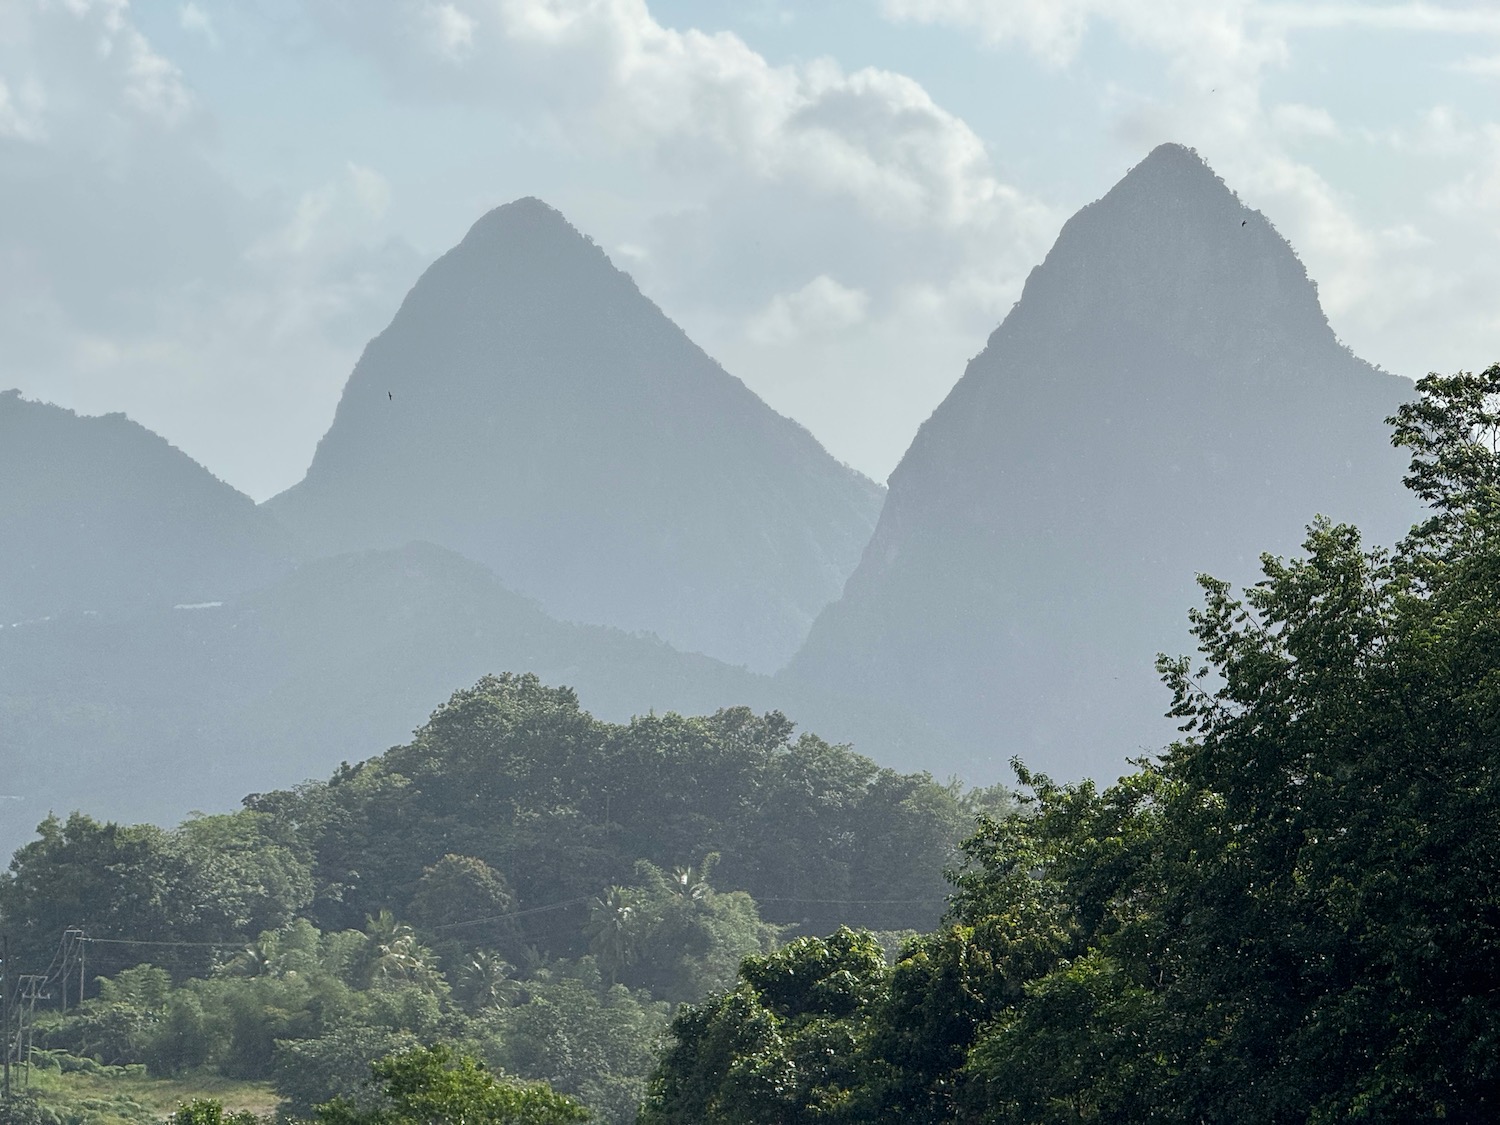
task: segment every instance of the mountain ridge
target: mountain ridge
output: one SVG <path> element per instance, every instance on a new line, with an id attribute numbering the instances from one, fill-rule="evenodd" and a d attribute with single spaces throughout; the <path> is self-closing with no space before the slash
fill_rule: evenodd
<path id="1" fill-rule="evenodd" d="M 295 561 L 295 541 L 252 501 L 163 438 L 119 412 L 94 417 L 24 397 L 15 389 L 0 393 L 0 541 L 8 544 L 0 559 L 0 625 L 59 612 L 117 610 L 228 597 L 288 571 Z"/>

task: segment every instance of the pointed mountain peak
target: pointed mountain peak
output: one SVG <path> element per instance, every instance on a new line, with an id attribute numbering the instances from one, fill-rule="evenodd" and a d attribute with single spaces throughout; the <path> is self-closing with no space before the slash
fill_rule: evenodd
<path id="1" fill-rule="evenodd" d="M 514 238 L 528 234 L 556 237 L 567 237 L 584 242 L 591 241 L 573 226 L 562 213 L 537 197 L 527 196 L 493 208 L 478 219 L 463 239 L 463 243 Z"/>
<path id="2" fill-rule="evenodd" d="M 1116 188 L 1135 187 L 1159 188 L 1169 185 L 1213 191 L 1217 190 L 1233 196 L 1232 192 L 1195 149 L 1173 142 L 1160 144 L 1129 171 Z"/>
<path id="3" fill-rule="evenodd" d="M 461 258 L 488 260 L 503 267 L 548 271 L 554 267 L 576 270 L 600 270 L 611 275 L 625 276 L 596 242 L 577 228 L 558 210 L 537 197 L 525 197 L 492 209 L 477 220 L 450 255 Z"/>
<path id="4" fill-rule="evenodd" d="M 1163 144 L 1151 152 L 1106 194 L 1068 219 L 1046 260 L 1032 272 L 1018 308 L 996 334 L 1057 335 L 1083 326 L 1149 333 L 1199 355 L 1294 340 L 1302 347 L 1339 348 L 1319 303 L 1316 288 L 1292 248 L 1260 212 L 1248 208 L 1196 152 L 1180 144 Z"/>
<path id="5" fill-rule="evenodd" d="M 566 619 L 650 631 L 679 646 L 767 669 L 783 663 L 858 560 L 883 496 L 878 487 L 835 462 L 804 429 L 776 413 L 693 343 L 596 244 L 543 201 L 528 197 L 490 211 L 419 279 L 390 325 L 365 349 L 304 481 L 270 503 L 275 513 L 325 553 L 429 540 L 490 566 L 504 581 Z"/>
<path id="6" fill-rule="evenodd" d="M 433 264 L 409 295 L 398 324 L 409 312 L 421 319 L 430 316 L 467 315 L 463 310 L 474 300 L 533 310 L 553 303 L 576 310 L 581 317 L 597 315 L 601 307 L 639 294 L 633 280 L 616 266 L 599 245 L 572 225 L 562 213 L 536 197 L 525 197 L 490 210 L 473 224 L 462 240 Z"/>

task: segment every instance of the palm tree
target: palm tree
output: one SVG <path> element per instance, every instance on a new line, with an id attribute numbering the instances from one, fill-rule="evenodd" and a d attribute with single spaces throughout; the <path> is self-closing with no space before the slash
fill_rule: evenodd
<path id="1" fill-rule="evenodd" d="M 223 965 L 220 971 L 227 975 L 247 977 L 282 976 L 279 953 L 279 943 L 274 934 L 266 934 L 262 939 L 248 944 Z"/>
<path id="2" fill-rule="evenodd" d="M 707 853 L 700 865 L 696 869 L 692 865 L 675 867 L 668 884 L 673 892 L 692 902 L 705 903 L 714 892 L 710 882 L 712 873 L 720 858 L 718 852 Z"/>
<path id="3" fill-rule="evenodd" d="M 619 886 L 610 886 L 603 896 L 592 899 L 590 905 L 590 918 L 585 931 L 590 939 L 590 949 L 597 958 L 610 983 L 613 984 L 619 970 L 634 959 L 635 925 L 638 912 L 629 889 Z"/>
<path id="4" fill-rule="evenodd" d="M 367 917 L 366 933 L 370 941 L 368 957 L 372 977 L 387 981 L 403 980 L 430 986 L 434 985 L 442 979 L 432 962 L 432 952 L 421 944 L 411 926 L 397 920 L 387 908 L 374 917 Z"/>
<path id="5" fill-rule="evenodd" d="M 463 967 L 463 978 L 472 1006 L 476 1009 L 509 1007 L 513 1005 L 523 992 L 520 982 L 513 978 L 514 966 L 493 952 L 486 950 L 476 950 Z"/>

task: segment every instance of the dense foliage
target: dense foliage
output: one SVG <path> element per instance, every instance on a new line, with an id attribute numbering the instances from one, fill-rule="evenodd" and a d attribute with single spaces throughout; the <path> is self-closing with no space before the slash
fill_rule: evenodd
<path id="1" fill-rule="evenodd" d="M 768 952 L 788 928 L 855 923 L 897 931 L 932 924 L 944 905 L 943 873 L 979 813 L 1010 800 L 1001 790 L 966 793 L 922 775 L 899 775 L 810 735 L 794 736 L 786 718 L 737 709 L 702 718 L 651 715 L 617 726 L 582 712 L 572 692 L 507 674 L 455 694 L 408 745 L 294 790 L 252 795 L 238 814 L 198 817 L 175 829 L 102 823 L 82 814 L 46 820 L 0 881 L 0 911 L 18 969 L 47 976 L 53 1005 L 38 1008 L 34 1038 L 39 1046 L 114 1065 L 144 1064 L 157 1075 L 205 1069 L 236 1078 L 273 1078 L 292 1115 L 363 1087 L 372 1060 L 421 1044 L 454 1042 L 504 1072 L 550 1083 L 614 1121 L 631 1120 L 672 1007 L 729 985 L 743 957 Z M 55 1010 L 68 989 L 71 1010 Z M 80 976 L 89 998 L 78 1006 Z"/>
<path id="2" fill-rule="evenodd" d="M 1264 579 L 1238 599 L 1224 584 L 1204 578 L 1205 604 L 1191 616 L 1202 659 L 1160 661 L 1185 737 L 1114 786 L 1058 785 L 1021 767 L 1025 807 L 987 821 L 968 844 L 950 916 L 939 931 L 914 941 L 888 970 L 854 934 L 801 941 L 746 962 L 736 988 L 679 1013 L 643 1119 L 647 1122 L 1175 1122 L 1492 1121 L 1500 1112 L 1500 735 L 1500 365 L 1477 375 L 1429 376 L 1395 420 L 1395 441 L 1413 454 L 1408 482 L 1432 512 L 1394 551 L 1366 550 L 1354 528 L 1315 522 L 1298 560 L 1264 559 Z"/>
<path id="3" fill-rule="evenodd" d="M 412 1049 L 377 1061 L 372 1068 L 378 1090 L 368 1106 L 337 1098 L 317 1108 L 318 1125 L 520 1125 L 568 1125 L 589 1120 L 590 1115 L 582 1106 L 540 1085 L 508 1082 L 498 1079 L 470 1056 L 456 1055 L 445 1047 Z"/>

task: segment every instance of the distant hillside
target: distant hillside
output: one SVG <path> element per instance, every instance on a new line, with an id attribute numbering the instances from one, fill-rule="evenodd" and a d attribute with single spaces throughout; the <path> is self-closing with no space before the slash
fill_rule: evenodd
<path id="1" fill-rule="evenodd" d="M 525 199 L 491 211 L 421 277 L 389 327 L 370 343 L 348 382 L 335 417 L 304 480 L 267 505 L 321 554 L 432 541 L 490 566 L 508 586 L 534 597 L 555 617 L 655 632 L 676 646 L 769 672 L 791 657 L 820 608 L 837 597 L 875 525 L 884 490 L 831 458 L 805 429 L 774 412 L 690 341 L 595 245 L 539 200 Z"/>
<path id="2" fill-rule="evenodd" d="M 1154 654 L 1189 650 L 1186 611 L 1200 600 L 1193 579 L 1201 571 L 1241 583 L 1256 579 L 1260 551 L 1291 552 L 1315 514 L 1356 522 L 1377 542 L 1395 540 L 1418 515 L 1400 480 L 1406 459 L 1391 449 L 1384 420 L 1410 392 L 1411 383 L 1363 363 L 1337 342 L 1301 262 L 1264 216 L 1245 207 L 1193 152 L 1171 144 L 1157 149 L 1104 197 L 1071 218 L 1021 299 L 917 437 L 893 476 L 880 524 L 841 600 L 824 612 L 785 679 L 905 705 L 967 748 L 957 759 L 931 754 L 901 761 L 980 779 L 1002 775 L 1012 753 L 1058 775 L 1116 777 L 1128 756 L 1163 745 L 1176 732 L 1161 716 L 1169 702 L 1153 671 Z"/>
<path id="3" fill-rule="evenodd" d="M 0 792 L 25 800 L 0 803 L 0 847 L 14 846 L 52 806 L 61 811 L 85 807 L 115 816 L 172 822 L 193 808 L 230 809 L 249 791 L 287 785 L 402 742 L 452 690 L 489 672 L 526 669 L 574 686 L 604 716 L 624 718 L 655 708 L 706 711 L 753 697 L 758 678 L 704 657 L 680 654 L 658 640 L 551 620 L 533 603 L 507 590 L 482 567 L 429 544 L 318 560 L 264 589 L 217 607 L 121 617 L 79 615 L 0 631 L 0 759 L 10 766 Z"/>
<path id="4" fill-rule="evenodd" d="M 230 810 L 249 792 L 290 785 L 403 742 L 454 689 L 491 673 L 528 671 L 576 689 L 584 703 L 602 718 L 618 721 L 653 711 L 698 714 L 734 706 L 784 710 L 808 730 L 882 749 L 933 745 L 925 731 L 878 706 L 815 696 L 703 656 L 678 652 L 657 639 L 608 628 L 558 623 L 531 601 L 508 590 L 481 566 L 430 544 L 415 544 L 396 550 L 357 553 L 315 561 L 267 587 L 214 607 L 118 615 L 68 615 L 0 632 L 0 852 L 25 839 L 48 810 L 86 809 L 115 818 L 171 823 L 193 810 Z"/>
<path id="5" fill-rule="evenodd" d="M 291 568 L 289 538 L 269 515 L 164 440 L 120 414 L 89 418 L 52 405 L 22 399 L 18 390 L 0 394 L 0 574 L 0 626 L 62 612 L 100 611 L 223 600 Z"/>

